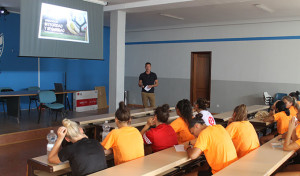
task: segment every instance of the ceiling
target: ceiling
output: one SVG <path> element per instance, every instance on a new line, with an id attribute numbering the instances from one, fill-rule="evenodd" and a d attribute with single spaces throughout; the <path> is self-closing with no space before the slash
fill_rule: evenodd
<path id="1" fill-rule="evenodd" d="M 190 24 L 202 24 L 223 22 L 238 21 L 251 20 L 272 19 L 295 18 L 300 18 L 300 0 L 193 0 L 195 1 L 180 3 L 147 7 L 131 9 L 127 9 L 127 20 L 126 22 L 127 30 L 131 30 L 143 28 L 181 25 Z M 1 0 L 0 5 L 5 7 L 9 10 L 18 12 L 19 8 L 20 0 Z M 127 3 L 140 1 L 142 0 L 108 0 L 108 5 L 114 5 Z M 262 10 L 255 7 L 254 4 L 263 4 L 275 11 L 271 13 Z M 184 20 L 180 20 L 162 16 L 160 15 L 161 13 L 168 14 L 184 18 Z M 109 12 L 105 12 L 105 25 L 109 25 Z"/>

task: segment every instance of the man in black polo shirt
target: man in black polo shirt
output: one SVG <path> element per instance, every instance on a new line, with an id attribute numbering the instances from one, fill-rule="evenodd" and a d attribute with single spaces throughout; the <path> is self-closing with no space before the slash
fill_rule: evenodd
<path id="1" fill-rule="evenodd" d="M 148 99 L 150 102 L 150 107 L 155 107 L 155 100 L 154 87 L 157 87 L 158 85 L 157 75 L 153 72 L 151 72 L 151 63 L 147 62 L 145 65 L 145 72 L 140 74 L 139 79 L 139 87 L 142 87 L 142 94 L 141 92 L 143 105 L 145 108 L 149 107 L 148 104 Z"/>

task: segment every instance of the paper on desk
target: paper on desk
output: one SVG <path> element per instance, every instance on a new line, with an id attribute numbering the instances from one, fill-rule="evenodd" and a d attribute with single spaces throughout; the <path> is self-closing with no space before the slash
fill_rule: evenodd
<path id="1" fill-rule="evenodd" d="M 150 86 L 147 85 L 144 89 L 145 90 L 148 92 L 148 91 L 152 89 L 148 87 Z"/>
<path id="2" fill-rule="evenodd" d="M 176 152 L 186 152 L 184 148 L 184 145 L 174 145 Z"/>

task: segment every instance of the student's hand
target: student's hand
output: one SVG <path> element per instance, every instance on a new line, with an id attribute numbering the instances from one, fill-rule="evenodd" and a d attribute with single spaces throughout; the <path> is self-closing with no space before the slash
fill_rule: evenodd
<path id="1" fill-rule="evenodd" d="M 189 147 L 190 148 L 192 147 L 188 144 L 185 144 L 187 145 L 184 145 L 184 150 L 187 151 Z"/>
<path id="2" fill-rule="evenodd" d="M 58 138 L 62 139 L 66 136 L 67 132 L 67 129 L 64 127 L 59 127 L 59 129 L 57 131 Z"/>
<path id="3" fill-rule="evenodd" d="M 154 117 L 150 117 L 149 119 L 148 117 L 147 124 L 147 125 L 152 126 L 155 124 Z"/>

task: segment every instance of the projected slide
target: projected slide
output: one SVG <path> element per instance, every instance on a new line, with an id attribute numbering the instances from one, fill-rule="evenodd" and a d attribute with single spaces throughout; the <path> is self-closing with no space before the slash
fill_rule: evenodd
<path id="1" fill-rule="evenodd" d="M 64 7 L 45 3 L 42 3 L 40 19 L 39 30 L 39 38 L 46 39 L 58 40 L 71 41 L 76 42 L 89 43 L 88 22 L 88 15 L 86 11 L 83 11 Z"/>

